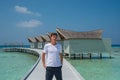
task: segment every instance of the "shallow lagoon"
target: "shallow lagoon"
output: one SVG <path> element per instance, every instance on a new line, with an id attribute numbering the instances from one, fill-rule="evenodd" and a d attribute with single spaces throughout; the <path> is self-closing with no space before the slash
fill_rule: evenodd
<path id="1" fill-rule="evenodd" d="M 29 70 L 30 70 L 37 60 L 37 57 L 32 55 L 23 53 L 15 52 L 3 52 L 0 48 L 0 80 L 19 80 L 24 77 Z"/>
<path id="2" fill-rule="evenodd" d="M 68 60 L 77 70 L 84 78 L 86 80 L 119 80 L 120 78 L 120 48 L 114 48 L 112 53 L 112 57 L 111 59 L 106 57 L 105 57 L 102 59 L 96 59 L 96 58 L 89 60 L 91 59 L 85 59 L 81 60 L 83 59 L 72 60 L 68 59 Z"/>

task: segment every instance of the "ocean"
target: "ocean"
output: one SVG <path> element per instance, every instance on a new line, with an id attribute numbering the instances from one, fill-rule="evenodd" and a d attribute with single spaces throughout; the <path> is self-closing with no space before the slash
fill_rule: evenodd
<path id="1" fill-rule="evenodd" d="M 17 52 L 4 52 L 1 48 L 0 51 L 0 80 L 21 80 L 21 78 L 23 78 L 25 76 L 35 63 L 37 61 L 38 57 L 28 54 Z M 1 46 L 2 49 L 4 46 Z"/>
<path id="2" fill-rule="evenodd" d="M 119 71 L 120 67 L 120 45 L 112 45 L 112 57 L 111 59 L 109 58 L 104 57 L 103 59 L 95 59 L 97 58 L 89 59 L 74 59 L 76 60 L 71 59 L 67 59 L 75 68 L 84 78 L 86 80 L 119 80 L 120 76 L 119 78 L 120 70 Z M 1 49 L 0 52 L 0 80 L 20 80 L 32 66 L 33 66 L 37 59 L 38 58 L 31 55 L 18 53 L 19 52 L 7 52 L 7 53 L 2 51 Z M 7 46 L 0 46 L 2 48 Z M 24 47 L 29 47 L 28 45 Z"/>

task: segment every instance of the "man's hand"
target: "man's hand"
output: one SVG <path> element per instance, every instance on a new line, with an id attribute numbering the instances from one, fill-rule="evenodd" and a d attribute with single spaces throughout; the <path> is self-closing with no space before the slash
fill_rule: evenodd
<path id="1" fill-rule="evenodd" d="M 42 53 L 42 59 L 43 67 L 46 68 L 45 61 L 45 53 Z"/>
<path id="2" fill-rule="evenodd" d="M 63 64 L 63 56 L 61 52 L 60 54 L 60 58 L 62 66 Z"/>

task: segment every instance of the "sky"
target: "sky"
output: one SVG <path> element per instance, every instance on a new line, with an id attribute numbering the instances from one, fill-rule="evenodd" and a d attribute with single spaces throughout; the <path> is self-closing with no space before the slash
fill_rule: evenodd
<path id="1" fill-rule="evenodd" d="M 56 30 L 56 28 L 60 28 L 68 30 L 78 31 L 81 32 L 95 30 L 100 29 L 104 30 L 102 37 L 105 38 L 110 38 L 112 42 L 112 44 L 120 44 L 120 36 L 119 38 L 120 32 L 120 0 L 0 0 L 0 45 L 7 43 L 21 42 L 25 44 L 29 44 L 28 40 L 26 40 L 30 37 L 34 37 L 37 36 L 44 35 L 48 32 L 55 32 Z"/>

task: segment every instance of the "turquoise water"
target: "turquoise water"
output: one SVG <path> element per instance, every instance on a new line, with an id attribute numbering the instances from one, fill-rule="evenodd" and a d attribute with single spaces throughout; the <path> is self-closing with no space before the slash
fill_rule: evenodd
<path id="1" fill-rule="evenodd" d="M 77 60 L 69 60 L 68 58 L 68 60 L 77 70 L 84 78 L 86 80 L 120 80 L 120 48 L 118 49 L 117 47 L 117 51 L 113 51 L 112 57 L 114 58 L 110 59 L 108 58 L 98 59 L 92 59 L 90 60 L 91 59 Z"/>
<path id="2" fill-rule="evenodd" d="M 24 77 L 29 70 L 30 69 L 31 69 L 33 65 L 34 65 L 37 59 L 37 57 L 29 54 L 27 54 L 16 52 L 3 52 L 0 48 L 0 80 L 19 80 Z"/>

